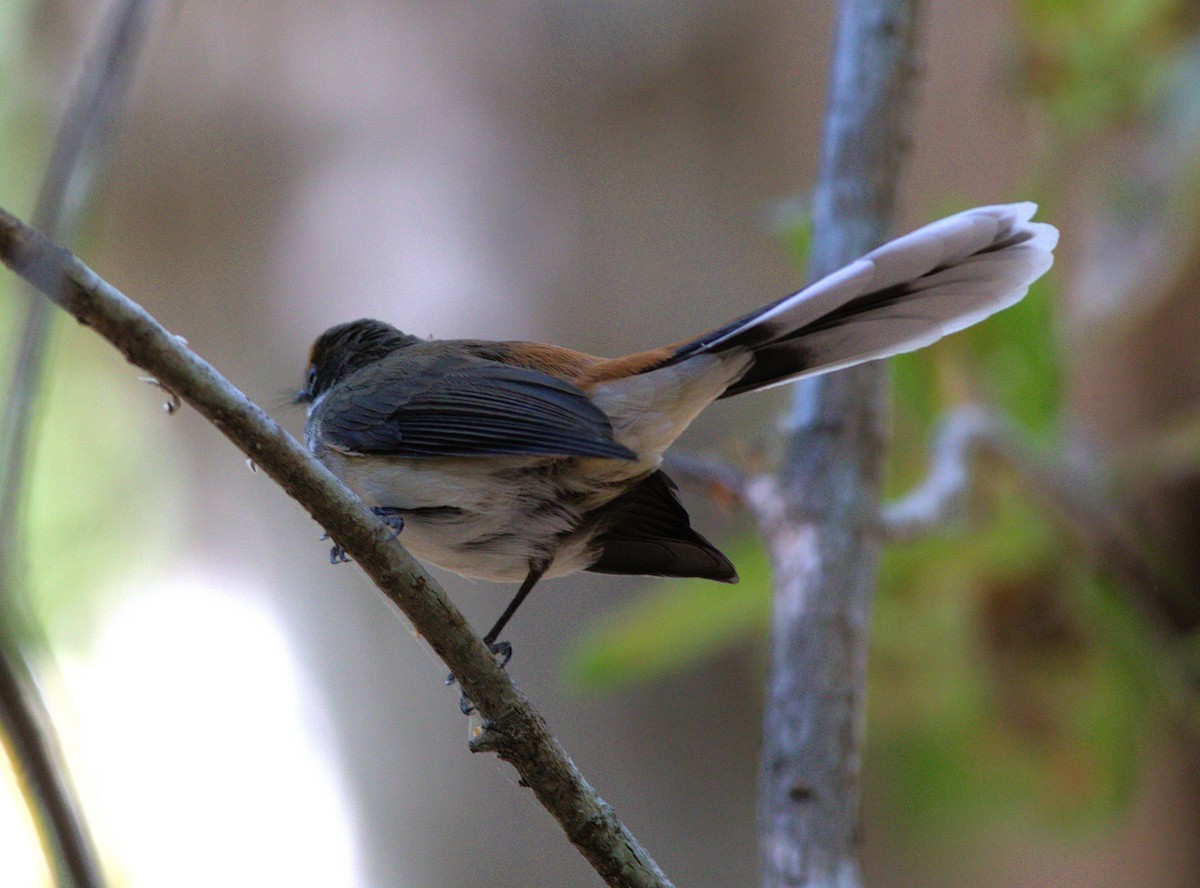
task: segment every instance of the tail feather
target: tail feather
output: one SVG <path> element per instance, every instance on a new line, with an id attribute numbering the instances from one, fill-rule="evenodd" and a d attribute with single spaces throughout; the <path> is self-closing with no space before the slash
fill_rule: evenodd
<path id="1" fill-rule="evenodd" d="M 663 366 L 679 363 L 698 354 L 750 353 L 753 358 L 742 375 L 729 385 L 722 397 L 758 389 L 920 348 L 977 322 L 1021 300 L 1032 283 L 1050 268 L 1059 232 L 1051 225 L 1030 221 L 1037 208 L 1032 202 L 972 209 L 941 220 L 888 243 L 804 289 L 677 348 Z"/>

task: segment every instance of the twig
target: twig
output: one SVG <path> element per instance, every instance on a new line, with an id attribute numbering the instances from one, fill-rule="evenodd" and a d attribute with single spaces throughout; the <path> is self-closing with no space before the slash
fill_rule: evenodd
<path id="1" fill-rule="evenodd" d="M 100 888 L 104 883 L 103 871 L 50 719 L 20 648 L 38 637 L 23 592 L 23 558 L 19 528 L 23 511 L 22 494 L 33 426 L 33 407 L 44 365 L 53 313 L 46 300 L 29 294 L 24 328 L 8 391 L 4 422 L 0 432 L 0 614 L 0 722 L 4 741 L 20 777 L 57 884 L 79 888 Z M 55 235 L 75 229 L 98 170 L 106 141 L 127 91 L 136 60 L 156 4 L 142 0 L 116 0 L 107 14 L 81 72 L 61 123 L 34 210 L 35 225 Z"/>
<path id="2" fill-rule="evenodd" d="M 910 540 L 942 528 L 964 514 L 972 479 L 971 456 L 980 445 L 999 433 L 998 422 L 995 416 L 976 406 L 965 406 L 953 410 L 942 419 L 931 448 L 929 469 L 923 481 L 906 495 L 883 505 L 881 512 L 881 531 L 888 542 Z"/>
<path id="3" fill-rule="evenodd" d="M 881 514 L 882 532 L 889 540 L 907 540 L 939 529 L 961 516 L 976 473 L 972 471 L 971 457 L 976 454 L 1005 466 L 1090 558 L 1097 569 L 1111 577 L 1138 617 L 1139 629 L 1150 641 L 1161 681 L 1190 731 L 1200 730 L 1200 696 L 1195 669 L 1163 611 L 1164 606 L 1185 625 L 1194 625 L 1200 618 L 1195 601 L 1177 577 L 1157 564 L 1123 517 L 1121 505 L 1104 496 L 1093 472 L 1085 473 L 1066 460 L 1034 448 L 1023 433 L 1004 417 L 977 406 L 963 406 L 946 414 L 931 449 L 930 466 L 925 479 L 907 495 L 884 506 Z"/>
<path id="4" fill-rule="evenodd" d="M 885 424 L 885 375 L 878 366 L 864 366 L 798 384 L 790 417 L 792 432 L 778 477 L 763 476 L 752 483 L 749 501 L 766 537 L 775 579 L 770 668 L 765 712 L 760 814 L 763 884 L 769 888 L 861 885 L 860 775 L 865 703 L 865 667 L 870 608 L 880 541 L 877 526 Z M 833 56 L 821 167 L 814 195 L 814 222 L 810 278 L 828 273 L 882 242 L 892 219 L 897 173 L 907 145 L 914 63 L 916 0 L 842 0 Z"/>
<path id="5" fill-rule="evenodd" d="M 73 788 L 47 712 L 36 692 L 36 685 L 11 633 L 11 627 L 5 624 L 0 631 L 6 637 L 0 647 L 0 730 L 24 796 L 32 802 L 34 819 L 58 886 L 80 888 L 98 888 L 104 884 L 102 870 Z"/>
<path id="6" fill-rule="evenodd" d="M 174 414 L 181 408 L 182 404 L 181 400 L 178 395 L 153 377 L 139 377 L 139 381 L 143 382 L 156 388 L 163 392 L 166 398 L 163 404 L 164 411 L 168 414 Z"/>
<path id="7" fill-rule="evenodd" d="M 386 525 L 270 417 L 140 307 L 96 275 L 79 260 L 9 214 L 0 209 L 0 259 L 74 317 L 110 341 L 123 354 L 196 409 L 313 516 L 411 622 L 450 669 L 485 720 L 486 745 L 511 764 L 598 873 L 612 886 L 670 886 L 658 867 L 576 768 L 538 714 L 437 583 L 409 556 Z"/>
<path id="8" fill-rule="evenodd" d="M 1172 575 L 1158 567 L 1124 517 L 1122 507 L 1103 495 L 1095 472 L 1085 473 L 1070 462 L 1034 448 L 1023 433 L 1004 417 L 974 405 L 951 410 L 943 419 L 931 451 L 930 466 L 924 481 L 903 497 L 885 505 L 881 511 L 882 532 L 888 540 L 907 540 L 938 529 L 961 514 L 974 477 L 970 461 L 975 452 L 1006 466 L 1103 571 L 1114 577 L 1148 619 L 1152 619 L 1165 631 L 1161 617 L 1152 616 L 1146 604 L 1157 600 L 1174 608 L 1187 608 L 1178 615 L 1188 625 L 1200 621 L 1194 602 Z"/>
<path id="9" fill-rule="evenodd" d="M 999 416 L 991 415 L 979 427 L 975 445 L 981 454 L 1001 462 L 1016 474 L 1033 498 L 1045 507 L 1090 556 L 1099 569 L 1111 576 L 1125 592 L 1144 621 L 1164 638 L 1171 633 L 1162 615 L 1152 604 L 1156 602 L 1170 608 L 1186 625 L 1194 625 L 1200 618 L 1194 597 L 1174 575 L 1158 566 L 1124 516 L 1124 509 L 1103 495 L 1094 475 L 1085 474 L 1068 461 L 1034 449 L 1017 429 Z"/>

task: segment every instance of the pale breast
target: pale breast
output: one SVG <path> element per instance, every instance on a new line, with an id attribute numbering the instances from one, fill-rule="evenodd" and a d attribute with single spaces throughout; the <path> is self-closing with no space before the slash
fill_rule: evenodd
<path id="1" fill-rule="evenodd" d="M 553 576 L 581 569 L 591 562 L 586 540 L 570 540 L 570 534 L 582 521 L 578 498 L 561 488 L 555 466 L 567 460 L 550 457 L 507 457 L 415 459 L 350 454 L 320 446 L 315 455 L 369 505 L 399 510 L 405 522 L 401 539 L 406 548 L 420 559 L 466 576 L 497 581 L 521 581 L 529 571 L 531 561 L 547 558 L 553 563 L 547 574 Z"/>

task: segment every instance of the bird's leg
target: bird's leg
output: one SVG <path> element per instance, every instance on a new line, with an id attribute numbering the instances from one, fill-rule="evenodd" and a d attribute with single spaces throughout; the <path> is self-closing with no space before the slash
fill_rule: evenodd
<path id="1" fill-rule="evenodd" d="M 404 526 L 404 520 L 402 514 L 404 510 L 392 507 L 375 507 L 371 509 L 388 527 L 392 528 L 393 533 L 388 542 L 392 541 L 398 538 Z M 330 564 L 348 563 L 350 560 L 341 546 L 335 544 L 330 551 Z M 327 539 L 329 534 L 324 534 L 321 539 Z"/>
<path id="2" fill-rule="evenodd" d="M 497 641 L 499 635 L 548 568 L 548 563 L 531 564 L 529 572 L 513 598 L 493 626 L 483 638 L 484 642 L 492 652 L 500 658 L 500 667 L 504 668 L 511 659 L 513 652 L 511 643 L 504 641 Z M 474 711 L 474 706 L 464 693 L 460 701 L 460 708 L 465 715 Z M 454 683 L 454 678 L 451 674 L 446 680 L 447 685 Z"/>
<path id="3" fill-rule="evenodd" d="M 503 656 L 502 666 L 506 665 L 512 654 L 512 648 L 510 643 L 505 641 L 497 641 L 499 635 L 536 584 L 542 577 L 548 565 L 539 565 L 531 568 L 526 578 L 509 604 L 493 626 L 482 639 L 494 653 Z"/>

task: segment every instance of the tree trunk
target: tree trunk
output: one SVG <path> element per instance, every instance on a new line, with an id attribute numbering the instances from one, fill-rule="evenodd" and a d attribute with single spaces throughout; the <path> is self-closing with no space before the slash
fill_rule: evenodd
<path id="1" fill-rule="evenodd" d="M 789 419 L 789 439 L 778 477 L 756 480 L 750 498 L 765 532 L 775 575 L 772 645 L 764 731 L 760 816 L 763 885 L 770 888 L 861 885 L 860 771 L 865 705 L 865 669 L 870 608 L 879 550 L 879 507 L 886 424 L 886 371 L 878 363 L 803 382 L 797 387 Z M 814 229 L 809 277 L 818 278 L 881 244 L 892 221 L 898 169 L 907 143 L 914 63 L 916 3 L 912 0 L 843 0 L 833 55 L 821 169 L 814 195 Z"/>

